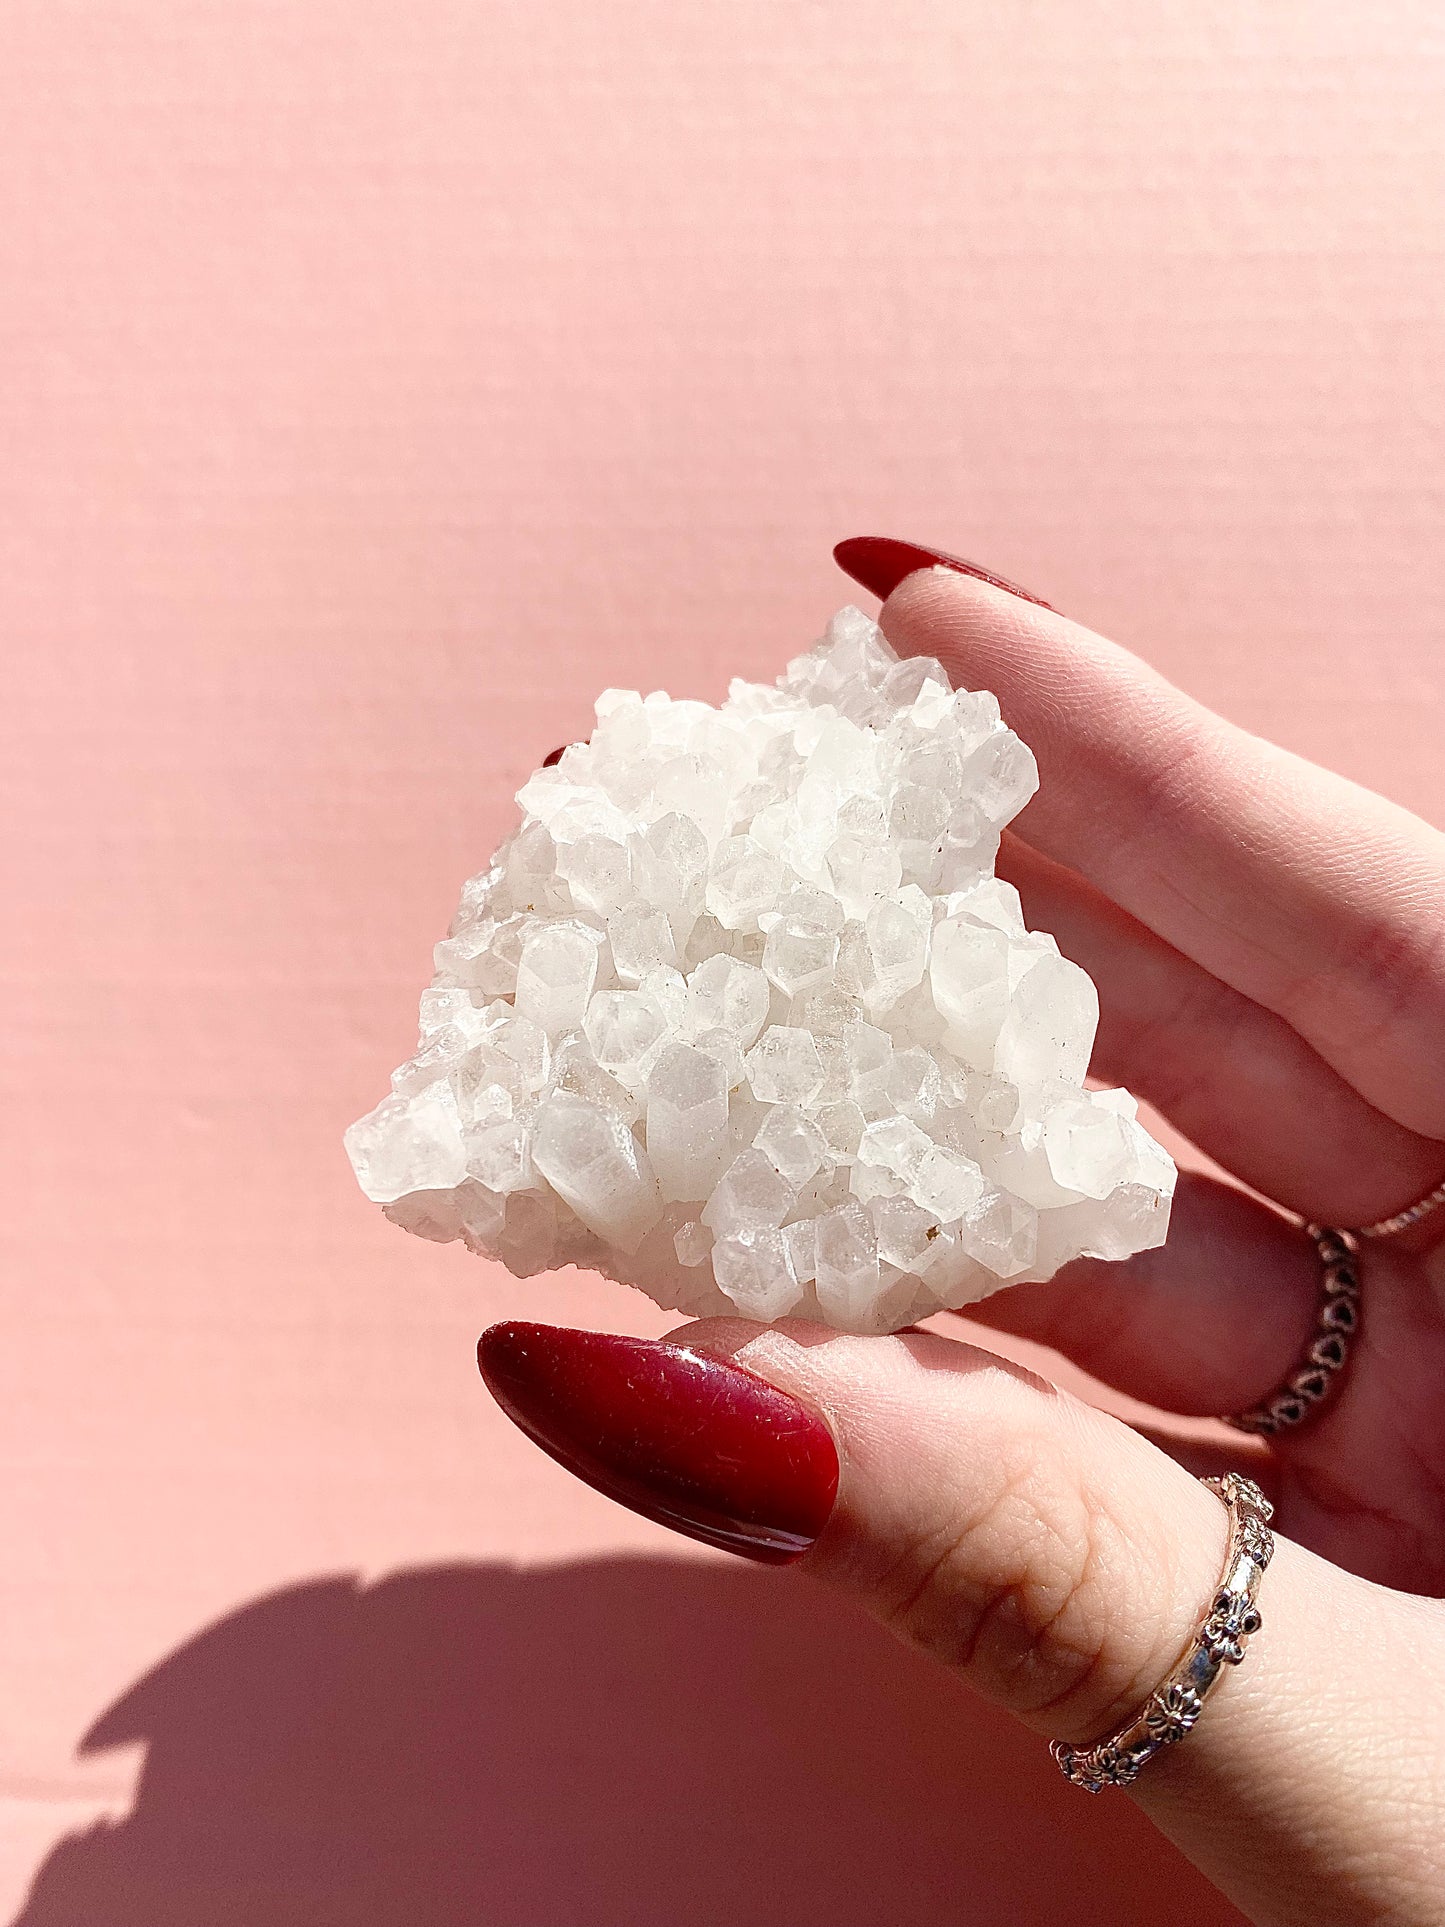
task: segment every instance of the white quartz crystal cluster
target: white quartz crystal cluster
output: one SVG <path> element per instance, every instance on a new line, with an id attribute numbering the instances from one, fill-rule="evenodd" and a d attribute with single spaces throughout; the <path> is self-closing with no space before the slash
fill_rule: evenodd
<path id="1" fill-rule="evenodd" d="M 361 1188 L 405 1228 L 498 1258 L 521 1277 L 570 1263 L 598 1269 L 687 1314 L 804 1315 L 852 1331 L 885 1331 L 1053 1270 L 1080 1253 L 1116 1259 L 1163 1241 L 1175 1172 L 1124 1092 L 1084 1088 L 1099 1006 L 1092 981 L 1046 934 L 1026 930 L 1015 890 L 992 874 L 1001 831 L 1037 788 L 1036 763 L 987 693 L 955 692 L 933 659 L 897 660 L 870 619 L 848 607 L 772 687 L 734 681 L 723 706 L 612 690 L 597 702 L 595 732 L 521 787 L 522 824 L 470 883 L 420 1006 L 420 1045 L 381 1103 L 346 1134 Z"/>

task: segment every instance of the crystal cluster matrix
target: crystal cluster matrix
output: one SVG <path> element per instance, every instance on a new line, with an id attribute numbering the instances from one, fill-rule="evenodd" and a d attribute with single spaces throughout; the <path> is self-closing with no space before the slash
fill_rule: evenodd
<path id="1" fill-rule="evenodd" d="M 598 699 L 595 732 L 521 787 L 522 824 L 469 883 L 420 1005 L 420 1044 L 380 1104 L 346 1134 L 360 1186 L 406 1229 L 498 1258 L 520 1277 L 571 1264 L 597 1269 L 688 1315 L 808 1316 L 845 1330 L 880 1333 L 1054 1270 L 1081 1253 L 1115 1260 L 1163 1241 L 1175 1172 L 1125 1092 L 1084 1086 L 1099 1010 L 1092 980 L 1043 933 L 1026 930 L 1016 892 L 992 871 L 1002 829 L 1036 790 L 1036 763 L 988 693 L 955 692 L 934 659 L 898 660 L 868 617 L 848 607 L 772 687 L 734 681 L 723 706 L 613 690 Z"/>

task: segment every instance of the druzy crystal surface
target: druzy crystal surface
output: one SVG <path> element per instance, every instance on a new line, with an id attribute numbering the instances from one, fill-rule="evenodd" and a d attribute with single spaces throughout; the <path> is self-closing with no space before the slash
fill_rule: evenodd
<path id="1" fill-rule="evenodd" d="M 986 692 L 955 691 L 933 659 L 898 660 L 868 617 L 848 607 L 772 687 L 734 681 L 723 706 L 613 690 L 598 699 L 594 734 L 533 775 L 517 794 L 523 820 L 482 874 L 470 880 L 420 1006 L 420 1043 L 381 1103 L 346 1134 L 360 1186 L 406 1229 L 498 1258 L 520 1277 L 572 1263 L 599 1270 L 684 1313 L 814 1317 L 841 1329 L 878 1333 L 974 1301 L 1007 1283 L 1047 1277 L 1076 1255 L 1120 1258 L 1163 1241 L 1175 1173 L 1124 1091 L 1085 1088 L 1099 1008 L 1093 982 L 1045 933 L 1026 930 L 1016 892 L 992 871 L 1001 832 L 1037 788 L 1036 762 Z"/>

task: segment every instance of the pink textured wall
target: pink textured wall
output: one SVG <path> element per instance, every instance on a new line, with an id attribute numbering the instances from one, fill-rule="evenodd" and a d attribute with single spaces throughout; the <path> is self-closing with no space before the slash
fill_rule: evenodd
<path id="1" fill-rule="evenodd" d="M 829 543 L 875 529 L 955 546 L 1135 646 L 1225 711 L 1441 819 L 1445 32 L 1435 0 L 1231 0 L 1163 9 L 1151 0 L 835 0 L 835 4 L 438 0 L 14 0 L 0 10 L 0 606 L 4 869 L 0 1419 L 0 1916 L 33 1927 L 566 1927 L 889 1927 L 1235 1921 L 1119 1801 L 1082 1801 L 1022 1739 L 828 1597 L 685 1547 L 571 1482 L 491 1409 L 472 1364 L 478 1328 L 511 1313 L 655 1333 L 665 1324 L 638 1298 L 574 1274 L 530 1284 L 394 1232 L 353 1190 L 338 1139 L 409 1046 L 414 999 L 460 880 L 487 855 L 525 768 L 584 724 L 587 698 L 607 680 L 717 696 L 729 671 L 767 675 L 846 596 Z"/>

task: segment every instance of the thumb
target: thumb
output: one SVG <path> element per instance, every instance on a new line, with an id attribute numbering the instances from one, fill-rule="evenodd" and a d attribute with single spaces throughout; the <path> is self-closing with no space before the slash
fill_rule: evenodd
<path id="1" fill-rule="evenodd" d="M 1182 1653 L 1221 1576 L 1228 1537 L 1226 1513 L 1217 1498 L 1141 1436 L 1015 1365 L 971 1345 L 923 1331 L 880 1342 L 800 1325 L 766 1329 L 719 1320 L 688 1328 L 688 1343 L 728 1357 L 826 1415 L 841 1452 L 840 1488 L 828 1525 L 806 1558 L 811 1572 L 854 1593 L 885 1624 L 1045 1735 L 1079 1742 L 1110 1730 L 1138 1707 Z"/>
<path id="2" fill-rule="evenodd" d="M 1203 1485 L 1129 1428 L 986 1351 L 928 1332 L 859 1339 L 807 1325 L 712 1320 L 690 1325 L 663 1344 L 525 1325 L 496 1326 L 481 1342 L 482 1373 L 509 1416 L 573 1472 L 638 1510 L 704 1540 L 774 1561 L 791 1560 L 850 1593 L 894 1630 L 1049 1738 L 1092 1742 L 1134 1714 L 1187 1648 L 1220 1582 L 1229 1532 L 1225 1508 Z M 1213 1690 L 1196 1728 L 1149 1763 L 1130 1792 L 1204 1872 L 1260 1921 L 1435 1920 L 1439 1840 L 1422 1862 L 1418 1756 L 1402 1782 L 1400 1734 L 1419 1725 L 1409 1709 L 1445 1687 L 1445 1643 L 1432 1604 L 1367 1585 L 1282 1539 L 1260 1589 L 1264 1627 Z"/>

